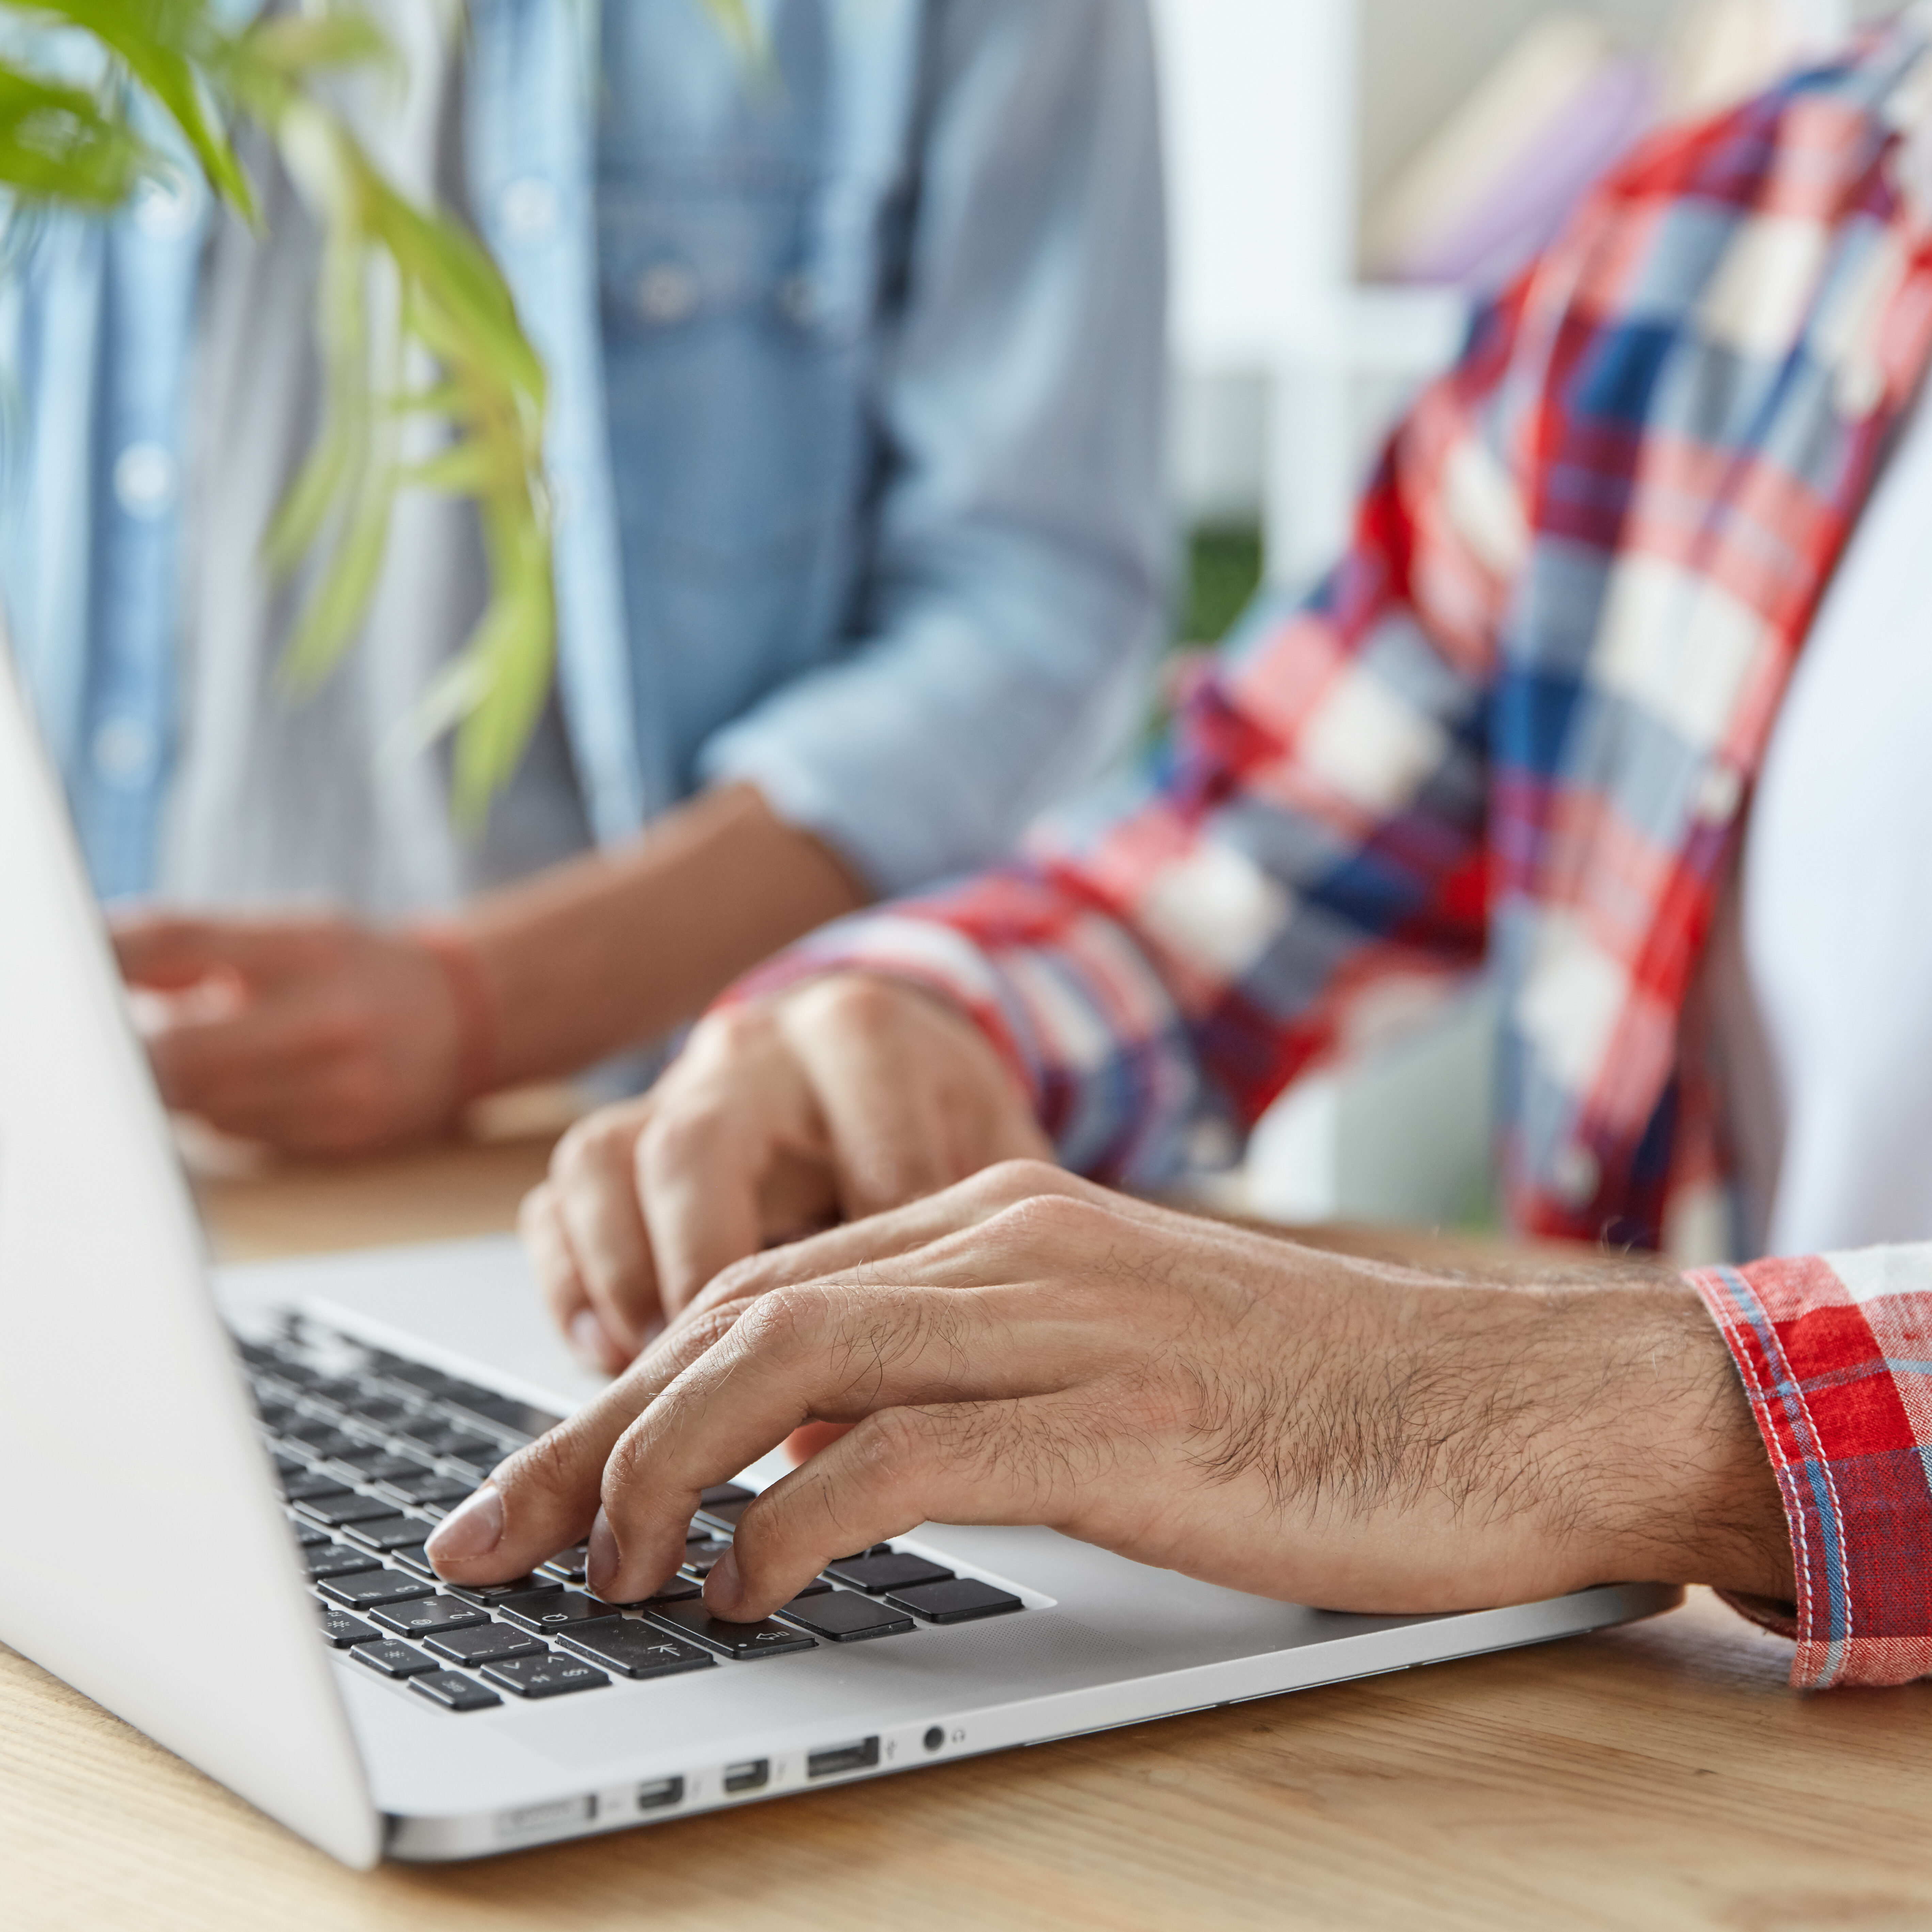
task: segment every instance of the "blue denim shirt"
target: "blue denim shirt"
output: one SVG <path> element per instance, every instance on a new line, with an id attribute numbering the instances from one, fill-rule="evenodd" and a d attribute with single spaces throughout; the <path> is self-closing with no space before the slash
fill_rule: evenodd
<path id="1" fill-rule="evenodd" d="M 470 201 L 553 380 L 548 462 L 558 502 L 559 697 L 587 819 L 599 840 L 618 839 L 703 784 L 752 780 L 783 816 L 829 838 L 884 893 L 993 857 L 1031 813 L 1087 773 L 1132 710 L 1160 628 L 1167 548 L 1161 482 L 1164 272 L 1158 129 L 1144 0 L 770 0 L 775 75 L 749 75 L 694 0 L 472 0 L 465 122 Z M 12 370 L 0 571 L 16 647 L 68 784 L 97 884 L 110 897 L 151 885 L 176 734 L 182 502 L 205 193 L 154 193 L 113 220 L 52 220 L 0 296 L 0 338 Z"/>

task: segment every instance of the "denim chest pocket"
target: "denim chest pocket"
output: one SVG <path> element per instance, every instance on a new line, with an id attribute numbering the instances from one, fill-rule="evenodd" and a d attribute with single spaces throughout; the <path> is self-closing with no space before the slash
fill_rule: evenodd
<path id="1" fill-rule="evenodd" d="M 862 485 L 862 380 L 873 310 L 868 249 L 858 224 L 827 220 L 827 197 L 803 172 L 766 168 L 740 174 L 711 170 L 643 182 L 604 183 L 598 193 L 600 295 L 614 478 L 626 544 L 651 553 L 658 568 L 803 562 L 850 514 Z"/>

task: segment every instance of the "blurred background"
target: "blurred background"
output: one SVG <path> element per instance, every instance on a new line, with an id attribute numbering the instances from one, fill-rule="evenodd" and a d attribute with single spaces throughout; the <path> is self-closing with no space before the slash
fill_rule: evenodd
<path id="1" fill-rule="evenodd" d="M 1394 417 L 1417 386 L 1453 358 L 1474 302 L 1501 285 L 1554 232 L 1589 182 L 1661 118 L 1721 109 L 1801 58 L 1828 52 L 1863 21 L 1895 10 L 1884 0 L 1153 0 L 1162 67 L 1174 268 L 1172 326 L 1176 372 L 1171 458 L 1176 512 L 1188 553 L 1174 628 L 1179 645 L 1215 641 L 1262 580 L 1304 590 L 1340 549 L 1355 490 Z M 1310 1072 L 1276 1102 L 1244 1153 L 1203 1134 L 1199 1185 L 1228 1205 L 1284 1219 L 1392 1220 L 1480 1226 L 1490 1220 L 1490 1098 L 1495 1048 L 1493 1008 L 1480 983 L 1448 1006 L 1414 1021 L 1349 1064 Z"/>

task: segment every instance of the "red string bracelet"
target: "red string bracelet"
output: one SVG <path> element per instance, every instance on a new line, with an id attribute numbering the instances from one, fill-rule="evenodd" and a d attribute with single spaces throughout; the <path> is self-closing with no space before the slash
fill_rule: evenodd
<path id="1" fill-rule="evenodd" d="M 495 1002 L 473 939 L 460 926 L 416 925 L 406 935 L 436 961 L 445 974 L 458 1022 L 458 1050 L 456 1105 L 460 1107 L 495 1090 L 498 1028 Z"/>

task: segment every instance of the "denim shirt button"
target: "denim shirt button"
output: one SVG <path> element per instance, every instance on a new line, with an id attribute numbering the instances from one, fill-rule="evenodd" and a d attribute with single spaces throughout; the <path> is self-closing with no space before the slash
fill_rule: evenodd
<path id="1" fill-rule="evenodd" d="M 92 762 L 97 775 L 106 783 L 131 789 L 140 786 L 152 777 L 156 762 L 157 744 L 154 732 L 140 718 L 124 716 L 105 721 L 94 733 L 92 748 Z"/>
<path id="2" fill-rule="evenodd" d="M 638 311 L 646 322 L 662 325 L 674 324 L 689 319 L 698 306 L 700 292 L 696 275 L 687 267 L 676 262 L 661 262 L 649 268 L 639 279 L 635 292 Z"/>
<path id="3" fill-rule="evenodd" d="M 558 209 L 556 193 L 549 182 L 533 176 L 513 181 L 502 191 L 499 201 L 499 214 L 503 231 L 510 241 L 532 242 L 548 237 L 556 226 Z"/>
<path id="4" fill-rule="evenodd" d="M 122 450 L 112 468 L 112 488 L 122 511 L 136 518 L 151 520 L 165 514 L 174 502 L 178 483 L 178 466 L 172 455 L 159 443 L 144 441 L 131 443 Z"/>

